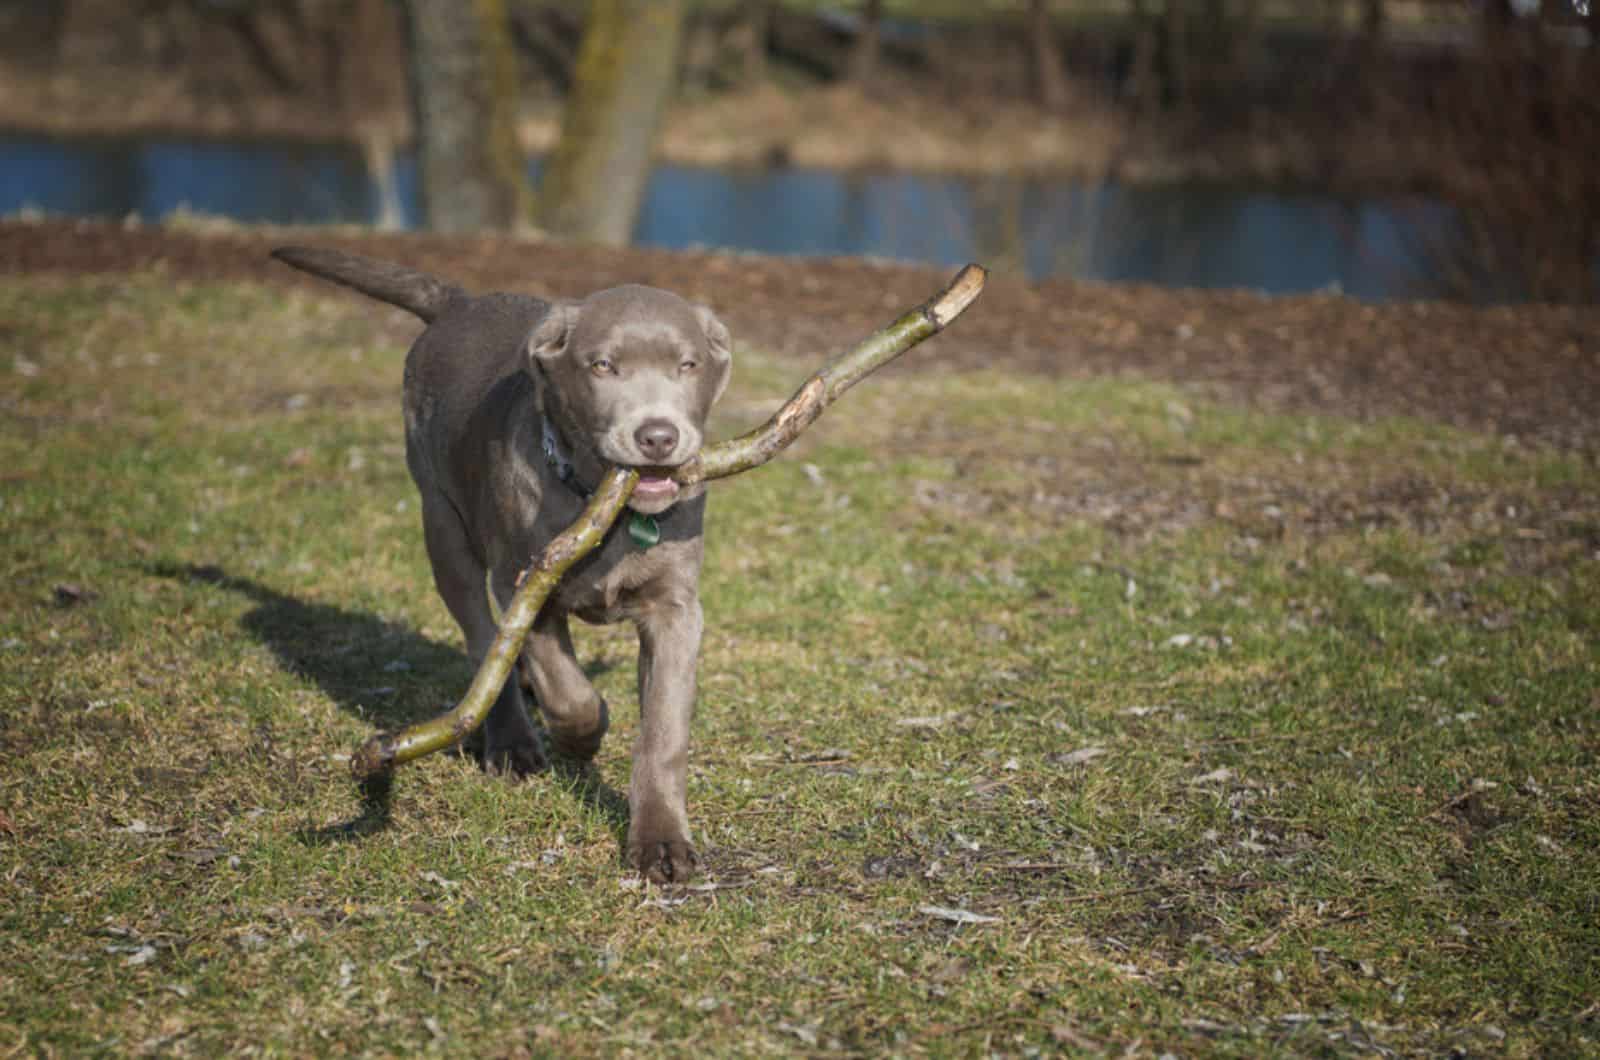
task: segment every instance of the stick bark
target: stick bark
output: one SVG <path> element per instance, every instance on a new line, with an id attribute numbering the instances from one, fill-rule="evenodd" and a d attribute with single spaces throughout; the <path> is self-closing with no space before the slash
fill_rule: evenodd
<path id="1" fill-rule="evenodd" d="M 521 578 L 519 586 L 500 618 L 500 629 L 465 696 L 452 711 L 393 733 L 380 733 L 368 739 L 351 758 L 351 771 L 362 783 L 389 774 L 396 766 L 458 743 L 481 724 L 512 671 L 536 615 L 568 569 L 600 544 L 624 508 L 638 479 L 637 471 L 615 467 L 607 473 L 580 517 L 547 546 Z M 730 476 L 765 464 L 790 444 L 850 387 L 954 321 L 981 293 L 988 273 L 979 265 L 967 265 L 939 295 L 907 313 L 810 377 L 764 425 L 737 438 L 712 445 L 678 469 L 672 478 L 686 485 Z"/>

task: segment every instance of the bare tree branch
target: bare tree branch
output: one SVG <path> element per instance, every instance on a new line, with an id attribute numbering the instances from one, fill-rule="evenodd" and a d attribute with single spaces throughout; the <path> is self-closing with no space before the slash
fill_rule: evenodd
<path id="1" fill-rule="evenodd" d="M 487 653 L 465 697 L 454 710 L 392 734 L 381 733 L 367 740 L 351 760 L 352 773 L 361 781 L 389 771 L 395 766 L 457 743 L 481 724 L 510 674 L 540 608 L 568 568 L 599 545 L 625 505 L 638 479 L 637 471 L 614 467 L 605 477 L 576 521 L 555 538 L 519 580 L 519 587 L 501 616 L 499 633 Z"/>
<path id="2" fill-rule="evenodd" d="M 511 601 L 501 616 L 499 631 L 465 697 L 452 711 L 393 733 L 380 733 L 367 740 L 351 759 L 351 772 L 363 782 L 389 773 L 396 766 L 457 743 L 481 724 L 510 674 L 536 616 L 568 568 L 599 545 L 623 509 L 638 479 L 637 471 L 617 467 L 608 472 L 578 520 L 554 539 L 522 577 Z M 724 477 L 760 466 L 780 452 L 850 387 L 955 320 L 981 294 L 987 273 L 981 266 L 967 265 L 941 294 L 903 316 L 812 376 L 765 425 L 738 438 L 709 446 L 701 455 L 679 469 L 674 478 L 684 485 Z"/>
<path id="3" fill-rule="evenodd" d="M 683 485 L 729 476 L 764 464 L 793 441 L 829 405 L 862 378 L 898 357 L 901 353 L 946 327 L 981 293 L 987 274 L 981 266 L 967 265 L 944 292 L 863 341 L 856 348 L 813 375 L 765 425 L 742 436 L 713 445 L 677 470 L 673 477 Z"/>

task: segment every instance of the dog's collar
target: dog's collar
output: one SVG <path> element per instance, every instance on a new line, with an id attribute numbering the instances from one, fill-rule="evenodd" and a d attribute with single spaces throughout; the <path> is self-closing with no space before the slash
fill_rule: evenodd
<path id="1" fill-rule="evenodd" d="M 580 497 L 587 504 L 594 491 L 584 488 L 578 479 L 574 463 L 548 417 L 542 421 L 542 449 L 546 460 L 561 482 Z M 627 522 L 627 531 L 631 540 L 641 549 L 647 549 L 660 541 L 661 533 L 658 519 L 654 516 L 630 510 Z"/>
<path id="2" fill-rule="evenodd" d="M 542 449 L 546 460 L 561 482 L 587 502 L 593 491 L 584 488 L 579 482 L 576 473 L 575 464 L 548 417 L 542 420 Z"/>

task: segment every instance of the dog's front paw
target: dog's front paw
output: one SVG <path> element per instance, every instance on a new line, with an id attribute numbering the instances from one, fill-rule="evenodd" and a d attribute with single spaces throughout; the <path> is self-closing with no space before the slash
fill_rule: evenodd
<path id="1" fill-rule="evenodd" d="M 685 839 L 648 838 L 630 842 L 629 851 L 630 861 L 647 880 L 655 884 L 685 883 L 693 878 L 698 868 L 698 857 L 692 845 Z"/>
<path id="2" fill-rule="evenodd" d="M 574 704 L 561 706 L 541 704 L 549 749 L 564 757 L 582 762 L 593 759 L 598 752 L 609 725 L 609 711 L 607 701 L 591 689 L 586 698 L 576 699 Z"/>

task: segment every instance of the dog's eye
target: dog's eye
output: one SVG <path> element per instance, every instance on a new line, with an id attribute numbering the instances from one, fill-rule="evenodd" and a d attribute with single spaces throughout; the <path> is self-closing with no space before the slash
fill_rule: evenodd
<path id="1" fill-rule="evenodd" d="M 688 359 L 680 363 L 679 368 L 680 373 L 686 374 L 694 372 L 699 366 L 698 362 L 692 359 Z"/>
<path id="2" fill-rule="evenodd" d="M 598 376 L 612 375 L 616 373 L 615 365 L 609 359 L 601 358 L 592 362 L 590 366 L 592 372 Z"/>

